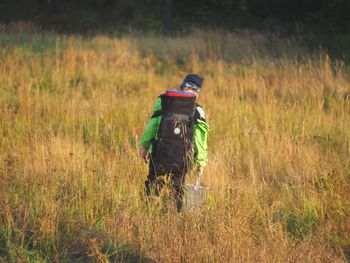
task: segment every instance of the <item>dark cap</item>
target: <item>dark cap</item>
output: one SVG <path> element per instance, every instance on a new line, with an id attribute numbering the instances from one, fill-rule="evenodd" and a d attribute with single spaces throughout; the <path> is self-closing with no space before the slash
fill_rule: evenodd
<path id="1" fill-rule="evenodd" d="M 201 90 L 204 79 L 200 76 L 196 74 L 188 74 L 184 79 L 181 85 L 180 84 L 180 89 L 182 90 L 186 87 L 190 88 L 199 93 Z"/>

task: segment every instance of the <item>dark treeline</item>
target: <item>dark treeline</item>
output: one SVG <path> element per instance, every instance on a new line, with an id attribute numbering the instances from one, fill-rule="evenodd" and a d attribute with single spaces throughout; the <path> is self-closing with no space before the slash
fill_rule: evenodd
<path id="1" fill-rule="evenodd" d="M 63 30 L 82 31 L 92 29 L 120 29 L 126 26 L 142 29 L 164 30 L 168 32 L 172 30 L 182 30 L 192 26 L 220 28 L 226 28 L 270 26 L 282 23 L 292 25 L 296 27 L 302 25 L 312 25 L 321 29 L 341 32 L 350 31 L 349 13 L 350 9 L 350 0 L 223 0 L 219 1 L 213 0 L 130 0 L 126 1 L 122 0 L 0 0 L 0 22 L 7 23 L 18 21 L 31 21 L 42 26 L 54 27 Z"/>

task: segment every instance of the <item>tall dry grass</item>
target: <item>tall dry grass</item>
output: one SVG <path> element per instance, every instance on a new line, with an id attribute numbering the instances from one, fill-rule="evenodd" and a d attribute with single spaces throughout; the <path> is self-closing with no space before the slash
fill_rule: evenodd
<path id="1" fill-rule="evenodd" d="M 350 87 L 349 71 L 342 61 L 330 61 L 326 54 L 308 54 L 298 39 L 281 39 L 277 36 L 244 31 L 233 33 L 195 30 L 191 35 L 170 38 L 133 34 L 117 38 L 102 36 L 87 38 L 46 33 L 26 25 L 12 27 L 2 26 L 0 30 L 0 232 L 0 261 L 8 262 L 36 261 L 61 262 L 111 261 L 116 262 L 344 262 L 349 259 L 350 243 L 350 171 L 349 167 L 350 105 L 348 94 Z M 211 128 L 209 140 L 210 165 L 205 169 L 204 184 L 210 188 L 206 205 L 197 211 L 178 214 L 165 195 L 147 204 L 142 191 L 147 169 L 138 156 L 138 142 L 152 109 L 156 96 L 167 88 L 175 88 L 189 71 L 205 76 L 205 85 L 199 100 L 206 111 Z"/>

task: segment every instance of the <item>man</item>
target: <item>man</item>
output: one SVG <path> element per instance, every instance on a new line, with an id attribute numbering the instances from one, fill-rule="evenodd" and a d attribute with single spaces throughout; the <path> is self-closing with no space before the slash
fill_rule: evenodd
<path id="1" fill-rule="evenodd" d="M 157 101 L 153 110 L 154 112 L 146 127 L 145 131 L 140 141 L 141 149 L 141 156 L 146 163 L 149 158 L 149 171 L 147 180 L 145 182 L 146 193 L 149 197 L 152 186 L 157 194 L 163 185 L 157 182 L 157 176 L 164 175 L 170 176 L 174 196 L 177 203 L 177 210 L 181 209 L 183 193 L 183 186 L 186 174 L 191 168 L 193 160 L 197 168 L 197 177 L 196 186 L 198 187 L 200 183 L 200 178 L 203 172 L 203 168 L 207 165 L 208 161 L 207 156 L 207 135 L 210 128 L 206 122 L 204 111 L 201 106 L 195 102 L 201 91 L 204 78 L 195 74 L 189 74 L 184 79 L 179 89 L 179 94 L 164 94 L 158 97 Z"/>

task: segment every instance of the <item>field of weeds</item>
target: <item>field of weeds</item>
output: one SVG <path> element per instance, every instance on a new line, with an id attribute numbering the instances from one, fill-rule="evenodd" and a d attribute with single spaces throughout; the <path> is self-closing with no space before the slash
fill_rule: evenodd
<path id="1" fill-rule="evenodd" d="M 155 35 L 135 33 L 117 37 L 103 36 L 86 37 L 61 35 L 51 32 L 42 32 L 29 25 L 0 26 L 0 262 L 274 262 L 347 262 L 350 254 L 350 79 L 348 66 L 340 60 L 331 60 L 323 50 L 309 54 L 299 38 L 280 38 L 274 35 L 243 31 L 233 33 L 195 30 L 190 34 L 167 38 Z M 209 166 L 205 169 L 203 183 L 210 189 L 205 206 L 195 211 L 178 214 L 165 193 L 147 205 L 143 191 L 143 184 L 147 174 L 147 166 L 140 160 L 138 141 L 151 114 L 156 97 L 167 88 L 176 88 L 187 73 L 197 73 L 206 77 L 199 102 L 206 111 L 211 129 L 209 136 Z M 187 182 L 193 182 L 193 175 L 189 175 Z"/>

